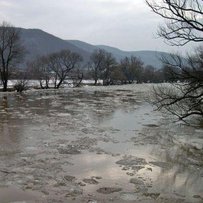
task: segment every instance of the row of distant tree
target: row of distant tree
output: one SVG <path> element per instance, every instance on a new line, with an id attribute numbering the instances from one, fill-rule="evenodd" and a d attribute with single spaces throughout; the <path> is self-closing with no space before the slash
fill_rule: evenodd
<path id="1" fill-rule="evenodd" d="M 24 48 L 21 43 L 19 30 L 9 24 L 4 22 L 0 27 L 0 75 L 3 87 L 3 91 L 7 91 L 8 79 L 20 79 L 20 83 L 15 86 L 19 88 L 21 85 L 25 86 L 26 84 L 23 80 L 32 79 L 38 80 L 41 88 L 45 89 L 50 88 L 49 84 L 52 83 L 57 90 L 68 79 L 73 81 L 76 86 L 79 85 L 82 79 L 94 79 L 94 85 L 98 85 L 98 80 L 103 80 L 104 85 L 140 83 L 146 83 L 175 82 L 179 80 L 184 80 L 184 78 L 176 77 L 178 72 L 180 76 L 182 69 L 180 69 L 180 65 L 188 61 L 187 64 L 194 65 L 194 60 L 198 60 L 197 57 L 188 56 L 183 62 L 183 58 L 176 55 L 171 55 L 170 59 L 163 59 L 163 69 L 158 69 L 149 65 L 145 66 L 143 62 L 138 58 L 134 56 L 122 58 L 118 63 L 112 54 L 102 49 L 95 50 L 91 55 L 88 63 L 82 67 L 81 62 L 83 61 L 82 57 L 77 53 L 72 52 L 68 50 L 63 50 L 59 52 L 40 57 L 27 64 L 27 68 L 22 70 L 23 69 L 15 68 L 23 61 L 23 57 L 26 53 Z M 197 56 L 202 54 L 202 50 L 199 50 Z M 21 90 L 23 90 L 22 86 Z"/>
<path id="2" fill-rule="evenodd" d="M 94 80 L 94 85 L 97 85 L 99 80 L 103 80 L 103 85 L 111 85 L 139 83 L 152 83 L 175 82 L 184 82 L 187 78 L 179 76 L 183 75 L 186 69 L 192 71 L 191 67 L 197 67 L 202 61 L 201 57 L 203 52 L 201 46 L 194 55 L 189 55 L 185 58 L 178 55 L 171 54 L 171 56 L 159 58 L 163 61 L 163 66 L 160 70 L 150 65 L 146 65 L 138 58 L 134 56 L 122 58 L 118 63 L 114 56 L 110 53 L 102 49 L 95 50 L 91 55 L 89 61 L 86 65 L 81 65 L 83 60 L 81 56 L 68 50 L 64 50 L 57 53 L 53 53 L 39 58 L 27 64 L 27 78 L 38 80 L 42 89 L 49 88 L 50 81 L 54 84 L 54 88 L 59 88 L 68 79 L 73 81 L 76 86 L 84 79 L 89 79 Z M 197 71 L 193 74 L 200 74 Z M 17 78 L 21 78 L 19 74 Z"/>
<path id="3" fill-rule="evenodd" d="M 103 80 L 103 85 L 126 84 L 148 82 L 159 82 L 168 81 L 169 79 L 165 68 L 158 70 L 154 67 L 150 66 L 145 66 L 142 61 L 134 56 L 124 58 L 119 62 L 117 62 L 114 56 L 110 53 L 102 49 L 95 50 L 91 55 L 88 63 L 82 67 L 82 56 L 69 50 L 63 50 L 59 52 L 40 57 L 27 64 L 27 68 L 22 70 L 16 67 L 23 62 L 23 56 L 25 55 L 26 51 L 22 44 L 20 37 L 20 30 L 5 22 L 0 25 L 0 76 L 3 87 L 3 91 L 7 91 L 8 87 L 8 79 L 20 79 L 20 84 L 16 84 L 15 87 L 21 92 L 25 87 L 25 80 L 30 79 L 35 79 L 39 81 L 40 87 L 44 89 L 50 88 L 50 82 L 55 85 L 51 86 L 57 89 L 62 86 L 61 85 L 69 79 L 73 81 L 76 86 L 79 85 L 82 79 L 94 79 L 94 85 L 98 85 L 98 80 Z"/>
<path id="4" fill-rule="evenodd" d="M 42 88 L 49 88 L 50 81 L 54 84 L 54 88 L 59 88 L 67 79 L 74 81 L 76 86 L 84 79 L 90 79 L 94 80 L 94 85 L 97 85 L 99 80 L 103 80 L 103 85 L 128 84 L 135 83 L 152 82 L 154 83 L 166 81 L 170 81 L 170 74 L 165 67 L 159 70 L 149 65 L 145 66 L 141 60 L 134 56 L 124 58 L 118 63 L 115 58 L 112 54 L 102 49 L 96 49 L 91 55 L 89 61 L 85 66 L 81 67 L 82 57 L 78 54 L 72 52 L 68 50 L 64 50 L 57 53 L 54 53 L 38 58 L 34 61 L 28 64 L 28 78 L 33 79 L 39 80 L 40 86 Z"/>

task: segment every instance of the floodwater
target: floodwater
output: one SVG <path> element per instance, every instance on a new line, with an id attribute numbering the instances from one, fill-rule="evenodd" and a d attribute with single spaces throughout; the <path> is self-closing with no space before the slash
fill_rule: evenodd
<path id="1" fill-rule="evenodd" d="M 100 87 L 87 87 L 71 89 L 27 91 L 23 94 L 11 93 L 0 93 L 0 203 L 14 202 L 29 203 L 56 203 L 83 202 L 92 203 L 115 202 L 122 203 L 139 202 L 143 203 L 168 202 L 203 202 L 203 129 L 190 127 L 172 122 L 174 117 L 155 111 L 150 103 L 151 85 L 128 85 L 126 86 Z"/>

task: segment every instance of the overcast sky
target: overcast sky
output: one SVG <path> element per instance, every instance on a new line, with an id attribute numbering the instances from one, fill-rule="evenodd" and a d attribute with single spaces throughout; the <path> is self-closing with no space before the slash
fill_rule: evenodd
<path id="1" fill-rule="evenodd" d="M 170 51 L 175 50 L 178 48 L 173 48 L 165 44 L 162 39 L 157 39 L 156 31 L 159 24 L 163 23 L 162 19 L 154 14 L 147 6 L 144 0 L 0 0 L 0 21 L 6 21 L 18 27 L 29 28 L 38 28 L 50 33 L 63 39 L 75 39 L 84 41 L 93 44 L 100 44 L 112 46 L 125 50 L 151 50 Z M 188 47 L 181 48 L 186 50 Z"/>

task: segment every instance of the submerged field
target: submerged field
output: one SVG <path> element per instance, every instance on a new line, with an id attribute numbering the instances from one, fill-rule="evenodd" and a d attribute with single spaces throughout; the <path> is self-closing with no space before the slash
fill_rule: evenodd
<path id="1" fill-rule="evenodd" d="M 166 114 L 155 111 L 149 101 L 151 90 L 151 85 L 128 85 L 126 86 L 102 87 L 86 87 L 80 88 L 43 91 L 29 91 L 23 94 L 10 93 L 6 94 L 0 93 L 0 203 L 15 202 L 40 203 L 87 202 L 91 203 L 116 202 L 169 202 L 203 202 L 203 129 L 194 128 L 172 122 L 171 118 Z"/>

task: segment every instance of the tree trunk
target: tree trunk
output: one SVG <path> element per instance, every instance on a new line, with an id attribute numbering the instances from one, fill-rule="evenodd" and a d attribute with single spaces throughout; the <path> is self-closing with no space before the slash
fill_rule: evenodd
<path id="1" fill-rule="evenodd" d="M 40 82 L 39 80 L 41 89 L 44 89 L 41 79 Z"/>
<path id="2" fill-rule="evenodd" d="M 60 79 L 59 83 L 58 83 L 56 87 L 58 90 L 61 85 L 63 81 L 63 79 Z"/>
<path id="3" fill-rule="evenodd" d="M 94 85 L 97 85 L 97 80 L 99 79 L 95 79 Z"/>
<path id="4" fill-rule="evenodd" d="M 3 81 L 3 92 L 6 92 L 7 91 L 7 87 L 8 81 L 9 80 L 5 79 Z"/>
<path id="5" fill-rule="evenodd" d="M 46 89 L 49 89 L 49 80 L 46 79 Z"/>

